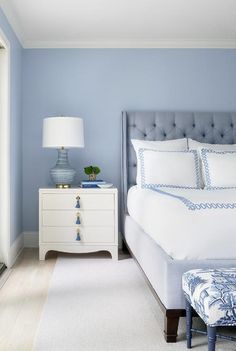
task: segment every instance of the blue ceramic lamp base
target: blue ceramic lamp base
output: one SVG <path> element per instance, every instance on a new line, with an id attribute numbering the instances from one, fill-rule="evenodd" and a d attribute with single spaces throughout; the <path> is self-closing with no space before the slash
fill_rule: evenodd
<path id="1" fill-rule="evenodd" d="M 63 148 L 59 149 L 58 150 L 58 159 L 56 165 L 50 171 L 51 178 L 53 182 L 56 186 L 58 188 L 70 188 L 70 187 L 73 182 L 76 172 L 70 165 L 68 161 L 68 150 Z"/>

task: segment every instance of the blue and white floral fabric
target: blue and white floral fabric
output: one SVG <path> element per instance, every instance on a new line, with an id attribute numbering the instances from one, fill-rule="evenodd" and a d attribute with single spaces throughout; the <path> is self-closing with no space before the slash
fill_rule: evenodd
<path id="1" fill-rule="evenodd" d="M 186 297 L 190 304 L 207 325 L 212 326 L 236 326 L 236 268 L 229 269 L 210 269 L 206 270 L 198 269 L 189 271 L 183 274 L 182 283 L 183 290 Z"/>

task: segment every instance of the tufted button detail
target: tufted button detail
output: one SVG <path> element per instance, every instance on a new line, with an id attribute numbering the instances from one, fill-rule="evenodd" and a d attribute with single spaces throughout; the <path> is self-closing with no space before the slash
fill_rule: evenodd
<path id="1" fill-rule="evenodd" d="M 184 132 L 183 135 L 184 139 L 186 136 L 186 134 Z"/>
<path id="2" fill-rule="evenodd" d="M 195 124 L 193 124 L 192 127 L 195 128 Z"/>
<path id="3" fill-rule="evenodd" d="M 173 123 L 173 127 L 176 127 L 176 123 Z"/>
<path id="4" fill-rule="evenodd" d="M 133 164 L 133 167 L 136 167 L 136 164 Z"/>
<path id="5" fill-rule="evenodd" d="M 205 138 L 205 133 L 204 134 L 203 132 L 202 137 Z"/>
<path id="6" fill-rule="evenodd" d="M 144 134 L 144 137 L 147 137 L 147 134 Z"/>
<path id="7" fill-rule="evenodd" d="M 166 137 L 167 136 L 166 133 L 163 133 L 163 136 Z"/>
<path id="8" fill-rule="evenodd" d="M 214 124 L 212 122 L 211 127 L 214 128 Z"/>
<path id="9" fill-rule="evenodd" d="M 135 128 L 136 126 L 134 123 L 133 127 Z"/>
<path id="10" fill-rule="evenodd" d="M 231 126 L 232 129 L 234 126 L 232 122 L 230 126 Z"/>
<path id="11" fill-rule="evenodd" d="M 156 127 L 156 124 L 153 124 L 153 127 Z"/>
<path id="12" fill-rule="evenodd" d="M 224 136 L 224 134 L 221 134 L 221 138 L 225 137 Z"/>

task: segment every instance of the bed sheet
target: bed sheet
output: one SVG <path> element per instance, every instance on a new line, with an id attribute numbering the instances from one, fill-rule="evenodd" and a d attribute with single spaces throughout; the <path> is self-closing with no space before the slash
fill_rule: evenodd
<path id="1" fill-rule="evenodd" d="M 140 226 L 143 230 L 155 240 L 157 244 L 161 246 L 168 255 L 175 259 L 236 259 L 236 189 L 205 190 L 199 189 L 157 188 L 147 189 L 142 189 L 137 186 L 132 186 L 128 193 L 127 205 L 129 214 Z"/>

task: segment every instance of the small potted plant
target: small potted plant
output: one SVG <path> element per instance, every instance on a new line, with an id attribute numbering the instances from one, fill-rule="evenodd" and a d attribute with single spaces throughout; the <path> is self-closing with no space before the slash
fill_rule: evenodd
<path id="1" fill-rule="evenodd" d="M 84 168 L 84 171 L 86 175 L 88 175 L 90 181 L 94 181 L 96 180 L 96 176 L 100 173 L 100 168 L 96 166 L 88 166 Z"/>

